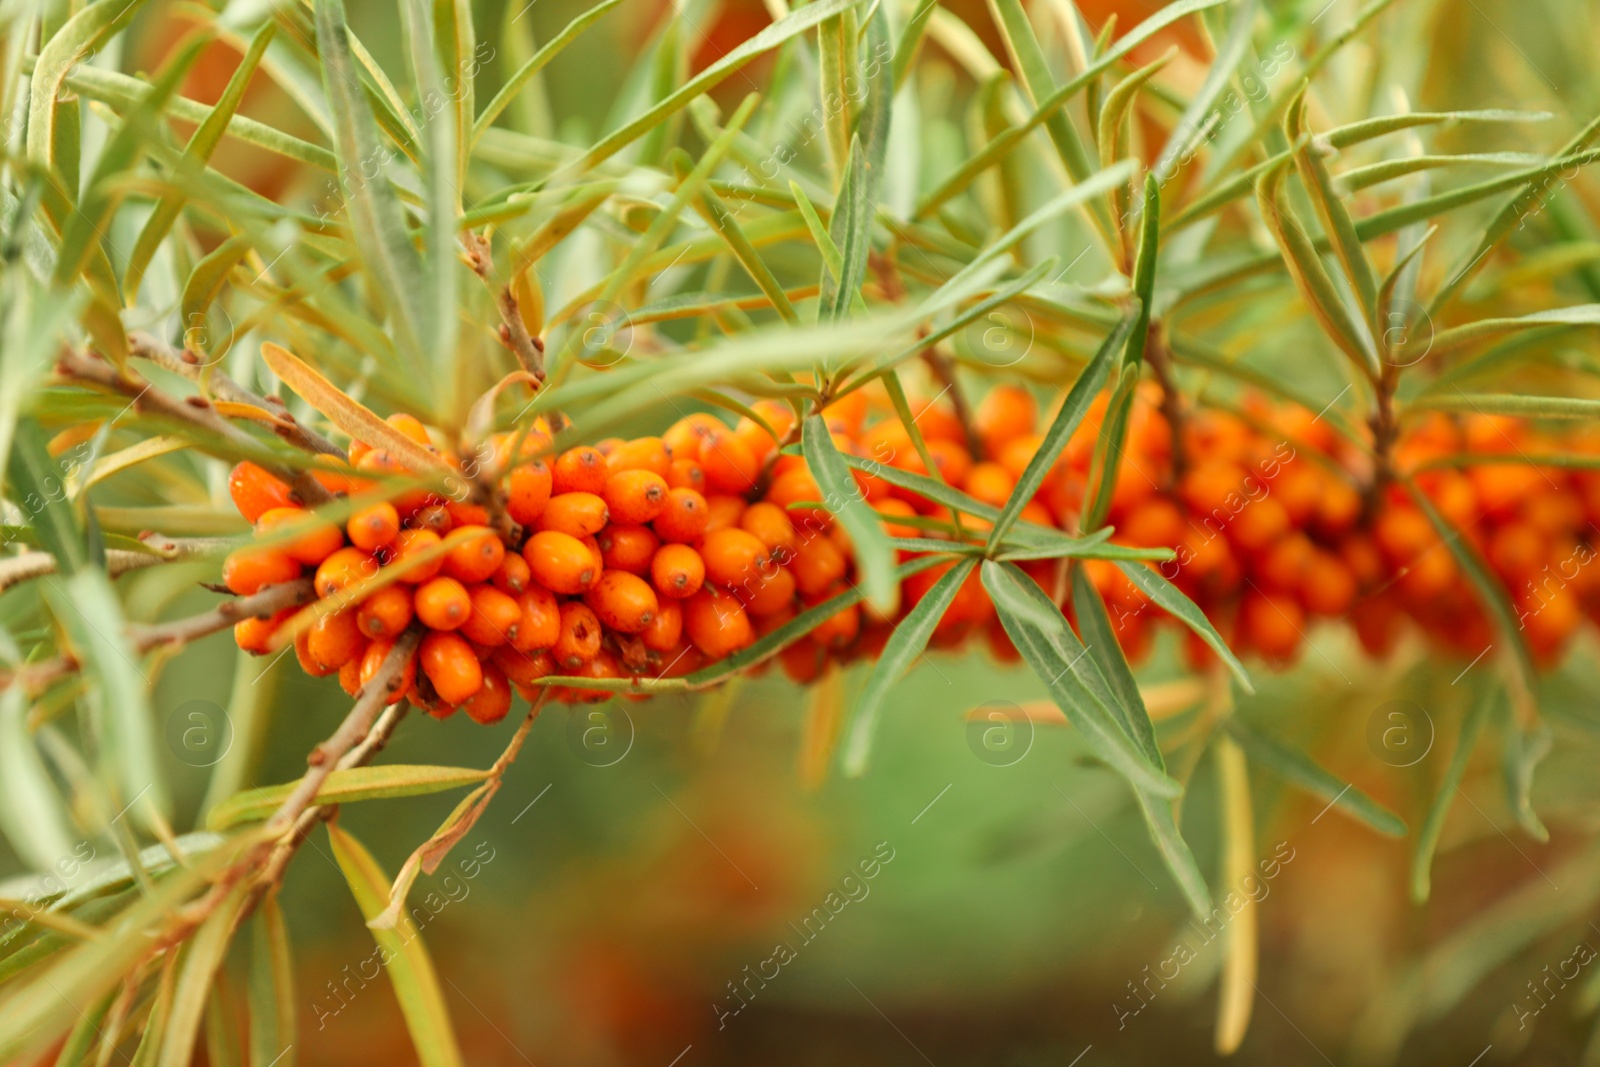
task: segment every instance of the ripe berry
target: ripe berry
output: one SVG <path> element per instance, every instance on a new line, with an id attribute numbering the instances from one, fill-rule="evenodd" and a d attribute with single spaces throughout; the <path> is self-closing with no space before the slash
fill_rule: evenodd
<path id="1" fill-rule="evenodd" d="M 567 534 L 575 538 L 581 538 L 596 535 L 606 526 L 609 516 L 606 501 L 597 494 L 579 491 L 556 494 L 549 501 L 535 524 L 540 531 L 554 531 Z"/>
<path id="2" fill-rule="evenodd" d="M 492 647 L 507 643 L 514 638 L 522 616 L 522 609 L 517 600 L 490 585 L 480 584 L 469 589 L 471 607 L 469 615 L 461 625 L 460 632 L 470 640 L 481 645 Z"/>
<path id="3" fill-rule="evenodd" d="M 674 459 L 666 476 L 669 488 L 686 488 L 704 494 L 708 491 L 706 478 L 700 465 L 692 460 Z"/>
<path id="4" fill-rule="evenodd" d="M 532 525 L 537 521 L 551 496 L 553 480 L 550 468 L 542 459 L 522 464 L 512 470 L 509 480 L 507 511 L 513 520 L 524 526 Z"/>
<path id="5" fill-rule="evenodd" d="M 367 597 L 359 609 L 357 617 L 360 629 L 367 637 L 378 639 L 394 639 L 410 624 L 414 614 L 412 588 L 402 584 L 394 584 L 382 588 Z"/>
<path id="6" fill-rule="evenodd" d="M 482 681 L 479 690 L 461 704 L 461 709 L 474 721 L 482 725 L 491 725 L 504 719 L 510 709 L 512 696 L 510 684 L 505 674 L 492 663 L 481 665 Z"/>
<path id="7" fill-rule="evenodd" d="M 653 522 L 653 529 L 664 542 L 689 543 L 699 538 L 705 530 L 708 519 L 708 508 L 705 498 L 697 492 L 687 489 L 671 489 L 662 511 Z"/>
<path id="8" fill-rule="evenodd" d="M 628 469 L 615 472 L 608 478 L 603 495 L 612 522 L 627 524 L 643 524 L 655 519 L 665 505 L 669 487 L 665 478 L 652 470 Z"/>
<path id="9" fill-rule="evenodd" d="M 467 584 L 487 581 L 499 567 L 505 553 L 505 547 L 497 533 L 488 527 L 478 527 L 466 534 L 448 551 L 443 563 L 443 573 Z"/>
<path id="10" fill-rule="evenodd" d="M 294 580 L 301 575 L 301 564 L 285 551 L 271 548 L 245 547 L 236 550 L 227 557 L 222 567 L 223 581 L 232 592 L 241 595 L 251 595 L 266 586 Z"/>
<path id="11" fill-rule="evenodd" d="M 997 456 L 1013 439 L 1032 431 L 1037 421 L 1037 405 L 1031 393 L 1021 386 L 1003 384 L 993 387 L 979 405 L 974 418 L 975 427 L 988 455 Z"/>
<path id="12" fill-rule="evenodd" d="M 683 612 L 681 604 L 676 601 L 666 600 L 658 602 L 658 609 L 653 619 L 639 634 L 640 639 L 648 650 L 664 653 L 677 647 L 681 639 L 683 624 Z"/>
<path id="13" fill-rule="evenodd" d="M 739 527 L 755 536 L 770 550 L 792 548 L 796 541 L 795 527 L 788 514 L 782 509 L 768 502 L 758 502 L 745 509 L 739 520 Z"/>
<path id="14" fill-rule="evenodd" d="M 318 520 L 304 509 L 288 507 L 271 509 L 261 515 L 257 523 L 258 532 L 289 535 L 291 539 L 277 546 L 298 562 L 314 566 L 344 545 L 344 539 L 337 527 L 330 523 Z"/>
<path id="15" fill-rule="evenodd" d="M 424 636 L 418 653 L 422 670 L 440 699 L 450 705 L 459 705 L 473 696 L 483 686 L 483 673 L 479 660 L 466 640 L 454 632 L 434 631 Z"/>
<path id="16" fill-rule="evenodd" d="M 751 489 L 760 473 L 761 464 L 747 444 L 732 432 L 720 428 L 709 433 L 701 439 L 695 456 L 704 472 L 708 483 L 713 492 L 743 494 Z"/>
<path id="17" fill-rule="evenodd" d="M 540 531 L 529 538 L 523 549 L 523 554 L 535 580 L 553 592 L 568 595 L 581 593 L 599 578 L 599 569 L 595 556 L 584 543 L 568 534 L 555 531 Z"/>
<path id="18" fill-rule="evenodd" d="M 673 461 L 662 439 L 657 437 L 642 437 L 619 443 L 607 456 L 607 468 L 611 475 L 629 471 L 648 471 L 665 479 Z"/>
<path id="19" fill-rule="evenodd" d="M 381 502 L 354 513 L 346 525 L 352 545 L 369 552 L 373 552 L 392 543 L 400 532 L 400 520 L 396 508 L 388 502 Z"/>
<path id="20" fill-rule="evenodd" d="M 543 651 L 533 654 L 518 651 L 510 646 L 501 646 L 491 656 L 491 662 L 502 671 L 513 684 L 526 687 L 534 685 L 538 680 L 551 674 L 557 673 L 556 665 L 549 653 Z"/>
<path id="21" fill-rule="evenodd" d="M 465 623 L 471 612 L 471 599 L 462 583 L 451 577 L 441 576 L 419 586 L 416 590 L 414 605 L 416 616 L 424 625 L 434 630 L 453 630 Z"/>
<path id="22" fill-rule="evenodd" d="M 604 566 L 608 569 L 627 571 L 636 574 L 647 574 L 660 543 L 659 538 L 646 526 L 612 525 L 603 530 L 596 539 L 601 551 Z"/>
<path id="23" fill-rule="evenodd" d="M 584 492 L 598 495 L 602 492 L 609 473 L 606 458 L 596 449 L 585 445 L 568 450 L 557 457 L 552 469 L 552 494 L 557 495 L 572 492 Z"/>
<path id="24" fill-rule="evenodd" d="M 324 677 L 335 672 L 338 668 L 329 668 L 316 659 L 311 652 L 309 642 L 309 629 L 300 631 L 294 639 L 294 646 L 297 659 L 303 671 L 314 677 Z"/>
<path id="25" fill-rule="evenodd" d="M 796 583 L 792 572 L 785 568 L 770 565 L 762 568 L 754 581 L 733 587 L 732 591 L 741 599 L 749 612 L 759 618 L 769 617 L 792 606 L 796 591 Z"/>
<path id="26" fill-rule="evenodd" d="M 361 653 L 368 641 L 361 630 L 354 609 L 326 613 L 309 628 L 307 653 L 319 664 L 330 671 L 337 670 Z"/>
<path id="27" fill-rule="evenodd" d="M 684 628 L 691 642 L 708 657 L 714 660 L 723 658 L 748 646 L 755 640 L 754 629 L 744 609 L 734 596 L 703 590 L 684 602 Z"/>
<path id="28" fill-rule="evenodd" d="M 546 650 L 553 646 L 559 637 L 560 627 L 559 605 L 554 593 L 536 584 L 532 584 L 518 597 L 519 619 L 511 639 L 512 646 L 523 652 Z"/>
<path id="29" fill-rule="evenodd" d="M 738 527 L 747 506 L 743 498 L 736 495 L 714 493 L 706 498 L 707 504 L 707 521 L 701 536 L 708 535 L 715 531 Z"/>
<path id="30" fill-rule="evenodd" d="M 314 584 L 318 597 L 331 597 L 377 573 L 379 563 L 372 555 L 356 547 L 344 547 L 327 557 L 317 569 Z"/>
<path id="31" fill-rule="evenodd" d="M 413 562 L 442 543 L 440 536 L 431 530 L 408 529 L 400 531 L 388 551 L 392 563 L 397 569 L 401 581 L 412 584 L 421 584 L 438 575 L 443 566 L 443 556 L 436 556 L 423 563 Z"/>
<path id="32" fill-rule="evenodd" d="M 628 634 L 638 633 L 647 628 L 659 609 L 657 597 L 649 584 L 636 575 L 623 571 L 607 570 L 585 595 L 584 600 L 604 625 L 617 632 Z"/>
<path id="33" fill-rule="evenodd" d="M 234 467 L 229 475 L 229 491 L 237 509 L 246 520 L 253 524 L 266 512 L 273 509 L 296 506 L 289 485 L 254 463 L 245 460 Z"/>
<path id="34" fill-rule="evenodd" d="M 694 549 L 682 544 L 663 545 L 655 554 L 650 569 L 652 582 L 662 596 L 674 599 L 685 599 L 699 591 L 705 580 L 706 570 L 703 558 Z"/>
<path id="35" fill-rule="evenodd" d="M 565 670 L 576 668 L 594 657 L 600 650 L 602 633 L 600 621 L 592 609 L 580 602 L 568 601 L 560 606 L 560 633 L 550 652 L 558 665 Z"/>
<path id="36" fill-rule="evenodd" d="M 776 476 L 766 495 L 766 500 L 787 512 L 796 524 L 808 524 L 823 530 L 832 522 L 831 514 L 819 508 L 796 508 L 791 505 L 803 503 L 819 503 L 823 501 L 823 494 L 808 471 L 802 468 L 795 468 Z"/>
<path id="37" fill-rule="evenodd" d="M 716 584 L 731 588 L 745 585 L 759 580 L 761 568 L 768 563 L 768 547 L 756 536 L 742 529 L 717 529 L 706 536 L 700 551 L 704 560 L 707 579 Z"/>
<path id="38" fill-rule="evenodd" d="M 242 620 L 234 626 L 235 641 L 240 649 L 256 655 L 263 655 L 273 650 L 273 636 L 283 621 L 295 613 L 296 608 L 285 608 L 268 618 L 253 617 Z"/>
<path id="39" fill-rule="evenodd" d="M 494 586 L 503 592 L 513 595 L 520 594 L 528 585 L 531 580 L 531 570 L 521 555 L 513 552 L 506 552 L 496 570 L 490 579 Z"/>
<path id="40" fill-rule="evenodd" d="M 826 538 L 816 537 L 798 547 L 792 561 L 787 565 L 794 575 L 799 592 L 806 597 L 816 596 L 835 582 L 843 578 L 848 568 L 848 562 L 837 546 Z"/>

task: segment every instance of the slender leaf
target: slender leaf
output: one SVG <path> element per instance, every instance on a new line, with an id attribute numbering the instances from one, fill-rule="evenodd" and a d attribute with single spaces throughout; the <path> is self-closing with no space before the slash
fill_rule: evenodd
<path id="1" fill-rule="evenodd" d="M 247 986 L 247 1002 L 249 1010 L 249 1067 L 295 1067 L 296 1013 L 294 994 L 294 976 L 289 935 L 276 891 L 265 897 L 251 921 L 251 944 Z"/>
<path id="2" fill-rule="evenodd" d="M 1431 865 L 1445 822 L 1463 778 L 1479 735 L 1491 709 L 1504 700 L 1504 691 L 1500 686 L 1486 685 L 1479 690 L 1462 722 L 1456 746 L 1419 831 L 1413 851 L 1410 887 L 1413 901 L 1419 904 L 1426 903 L 1431 893 Z"/>
<path id="3" fill-rule="evenodd" d="M 1172 615 L 1202 638 L 1223 660 L 1247 692 L 1255 691 L 1244 667 L 1201 610 L 1180 590 L 1155 570 L 1141 563 L 1118 561 L 1117 566 L 1156 606 Z"/>
<path id="4" fill-rule="evenodd" d="M 472 768 L 443 766 L 390 764 L 335 770 L 328 775 L 315 797 L 317 804 L 337 804 L 364 800 L 425 795 L 483 782 L 488 772 Z M 218 830 L 269 817 L 300 784 L 296 781 L 272 786 L 260 787 L 237 794 L 215 807 L 208 816 L 208 828 Z"/>
<path id="5" fill-rule="evenodd" d="M 814 414 L 805 419 L 802 430 L 802 447 L 810 470 L 824 496 L 824 504 L 841 522 L 850 537 L 856 559 L 857 574 L 869 601 L 880 614 L 892 616 L 898 606 L 899 585 L 894 579 L 894 554 L 881 521 L 867 502 L 834 443 L 822 416 Z"/>
<path id="6" fill-rule="evenodd" d="M 1227 732 L 1254 762 L 1280 775 L 1288 781 L 1364 822 L 1385 836 L 1402 837 L 1407 831 L 1406 824 L 1396 815 L 1374 801 L 1362 791 L 1329 773 L 1302 753 L 1246 725 L 1236 718 L 1230 718 L 1224 724 Z"/>

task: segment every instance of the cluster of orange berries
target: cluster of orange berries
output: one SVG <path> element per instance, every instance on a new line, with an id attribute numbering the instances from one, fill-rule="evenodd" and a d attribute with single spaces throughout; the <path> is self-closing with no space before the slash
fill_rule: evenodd
<path id="1" fill-rule="evenodd" d="M 494 722 L 550 675 L 597 679 L 680 677 L 731 655 L 855 584 L 853 551 L 803 458 L 779 447 L 796 425 L 789 405 L 763 400 L 733 427 L 709 413 L 686 416 L 659 437 L 612 439 L 555 453 L 544 426 L 492 438 L 481 463 L 490 484 L 461 500 L 414 488 L 359 508 L 341 526 L 297 505 L 286 483 L 247 461 L 230 476 L 232 499 L 266 542 L 239 549 L 224 564 L 226 585 L 241 596 L 313 572 L 319 612 L 293 639 L 300 664 L 312 675 L 336 674 L 351 694 L 372 678 L 408 627 L 423 635 L 391 699 L 408 699 L 441 718 L 461 709 L 478 722 Z M 1477 595 L 1426 512 L 1398 485 L 1371 497 L 1366 454 L 1308 412 L 1251 401 L 1240 414 L 1206 408 L 1185 413 L 1178 444 L 1153 392 L 1137 394 L 1108 513 L 1118 544 L 1174 549 L 1174 559 L 1150 564 L 1197 602 L 1236 649 L 1282 663 L 1294 657 L 1313 618 L 1348 618 L 1369 653 L 1387 653 L 1409 617 L 1443 645 L 1472 656 L 1494 639 Z M 1588 568 L 1600 506 L 1600 474 L 1525 463 L 1517 453 L 1600 449 L 1600 441 L 1545 441 L 1525 423 L 1504 418 L 1431 415 L 1401 438 L 1394 459 L 1510 590 L 1532 651 L 1544 661 L 1556 657 L 1586 612 L 1600 619 L 1600 568 Z M 1001 384 L 976 409 L 971 435 L 950 408 L 929 402 L 914 412 L 935 476 L 985 505 L 1003 506 L 1043 440 L 1040 408 L 1028 389 Z M 859 390 L 823 411 L 837 448 L 866 460 L 855 487 L 894 538 L 982 539 L 986 521 L 953 511 L 881 475 L 885 468 L 930 474 L 905 425 Z M 905 579 L 896 611 L 882 615 L 866 603 L 846 605 L 777 654 L 788 676 L 808 682 L 829 663 L 871 656 L 953 562 L 943 561 Z M 1073 531 L 1083 508 L 1107 397 L 1102 396 L 1020 515 L 1023 521 Z M 1084 561 L 1129 658 L 1143 656 L 1164 614 L 1112 563 Z M 936 648 L 982 635 L 1000 659 L 1017 657 L 974 571 L 933 632 Z M 329 489 L 371 500 L 385 477 L 409 473 L 391 452 L 354 441 L 347 473 L 317 475 Z M 237 644 L 257 654 L 273 650 L 290 609 L 237 624 Z M 463 461 L 414 417 L 397 414 L 388 423 L 459 470 Z M 1062 560 L 1023 564 L 1040 585 L 1065 601 Z M 562 686 L 552 695 L 565 702 L 608 698 L 605 690 Z M 1190 634 L 1184 651 L 1199 669 L 1213 654 Z"/>

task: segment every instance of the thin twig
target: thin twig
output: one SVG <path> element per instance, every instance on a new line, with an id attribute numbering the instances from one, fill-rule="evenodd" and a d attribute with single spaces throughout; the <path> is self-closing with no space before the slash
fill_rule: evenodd
<path id="1" fill-rule="evenodd" d="M 541 383 L 546 380 L 543 341 L 530 335 L 522 316 L 519 303 L 509 283 L 497 287 L 489 238 L 468 229 L 461 238 L 466 248 L 466 261 L 495 296 L 496 306 L 502 321 L 499 333 L 501 339 L 516 356 L 521 367 Z"/>
<path id="2" fill-rule="evenodd" d="M 313 430 L 299 423 L 280 398 L 259 395 L 245 388 L 217 367 L 204 368 L 190 359 L 191 354 L 187 349 L 180 353 L 152 335 L 141 331 L 133 331 L 128 337 L 130 354 L 147 360 L 165 369 L 206 387 L 220 399 L 260 407 L 271 412 L 282 421 L 272 428 L 282 439 L 306 451 L 347 459 L 346 451 Z"/>
<path id="3" fill-rule="evenodd" d="M 106 571 L 112 577 L 157 565 L 206 556 L 223 554 L 232 547 L 232 542 L 215 538 L 176 539 L 150 534 L 140 539 L 152 548 L 152 552 L 115 549 L 106 549 Z M 31 549 L 13 557 L 0 560 L 0 592 L 18 583 L 56 573 L 59 563 L 51 553 Z"/>
<path id="4" fill-rule="evenodd" d="M 344 756 L 371 733 L 379 713 L 402 681 L 404 667 L 421 641 L 421 630 L 414 625 L 397 640 L 372 679 L 363 686 L 355 704 L 335 732 L 313 749 L 307 758 L 308 771 L 266 824 L 268 833 L 286 831 L 313 802 L 319 789 Z"/>
<path id="5" fill-rule="evenodd" d="M 67 378 L 101 386 L 129 398 L 132 407 L 150 411 L 172 420 L 190 424 L 224 437 L 228 442 L 247 452 L 260 452 L 261 443 L 217 413 L 203 396 L 195 396 L 180 400 L 159 389 L 145 379 L 124 369 L 120 370 L 104 360 L 63 346 L 57 362 L 57 371 Z M 291 469 L 268 461 L 262 465 L 276 476 L 289 483 L 294 494 L 304 506 L 311 507 L 331 501 L 332 495 L 308 471 Z"/>
<path id="6" fill-rule="evenodd" d="M 1145 356 L 1161 389 L 1160 409 L 1169 429 L 1171 454 L 1171 480 L 1174 485 L 1181 479 L 1187 467 L 1187 457 L 1183 434 L 1186 416 L 1181 395 L 1177 387 L 1170 357 L 1158 321 L 1153 317 L 1148 326 Z"/>

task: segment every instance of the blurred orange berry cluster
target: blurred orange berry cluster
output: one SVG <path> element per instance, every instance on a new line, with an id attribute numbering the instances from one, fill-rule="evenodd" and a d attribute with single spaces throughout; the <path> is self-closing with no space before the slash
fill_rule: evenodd
<path id="1" fill-rule="evenodd" d="M 224 564 L 226 585 L 241 596 L 314 572 L 317 620 L 293 640 L 307 673 L 338 676 L 351 694 L 374 676 L 399 637 L 412 626 L 423 635 L 392 699 L 407 698 L 441 718 L 461 709 L 478 722 L 494 722 L 550 675 L 597 679 L 681 677 L 735 653 L 855 584 L 852 544 L 803 458 L 778 446 L 794 437 L 795 414 L 787 404 L 762 400 L 733 427 L 710 413 L 689 415 L 660 435 L 555 450 L 544 425 L 493 437 L 483 455 L 489 486 L 460 500 L 413 488 L 356 509 L 341 526 L 297 505 L 287 484 L 250 462 L 238 464 L 229 481 L 234 502 L 266 542 L 239 549 Z M 1184 414 L 1178 450 L 1155 392 L 1137 393 L 1107 514 L 1118 544 L 1172 548 L 1175 558 L 1152 565 L 1199 605 L 1236 650 L 1279 664 L 1293 659 L 1314 619 L 1347 619 L 1370 654 L 1387 654 L 1409 620 L 1439 644 L 1470 657 L 1493 641 L 1489 619 L 1456 557 L 1421 506 L 1397 483 L 1370 497 L 1370 458 L 1304 409 L 1249 401 L 1239 414 L 1204 407 Z M 1401 437 L 1395 463 L 1508 589 L 1531 649 L 1545 663 L 1556 658 L 1587 612 L 1600 618 L 1600 579 L 1590 539 L 1600 512 L 1600 473 L 1533 465 L 1523 455 L 1562 449 L 1600 453 L 1600 441 L 1544 441 L 1529 425 L 1503 417 L 1431 415 Z M 949 406 L 927 402 L 912 412 L 936 477 L 982 504 L 1002 507 L 1043 441 L 1044 415 L 1028 389 L 1004 384 L 990 390 L 967 428 Z M 988 525 L 883 477 L 885 467 L 928 475 L 919 446 L 892 410 L 858 390 L 823 411 L 836 447 L 865 461 L 854 486 L 894 538 L 981 540 Z M 808 682 L 829 662 L 876 656 L 895 625 L 953 564 L 944 560 L 905 579 L 897 612 L 881 616 L 866 603 L 846 605 L 777 653 L 789 677 Z M 1077 531 L 1108 399 L 1102 395 L 1022 512 L 1021 521 Z M 1143 657 L 1164 614 L 1112 562 L 1081 563 L 1104 600 L 1129 659 Z M 981 636 L 1001 660 L 1017 656 L 974 572 L 934 630 L 936 648 Z M 329 489 L 371 500 L 384 478 L 408 473 L 392 453 L 354 441 L 348 473 L 317 473 Z M 239 647 L 264 654 L 294 608 L 236 625 Z M 463 461 L 415 418 L 401 414 L 388 423 L 459 470 Z M 1023 567 L 1064 603 L 1064 560 L 1026 562 Z M 552 696 L 566 702 L 608 698 L 605 690 L 563 685 Z M 1195 669 L 1207 668 L 1214 653 L 1190 633 L 1184 651 Z"/>

